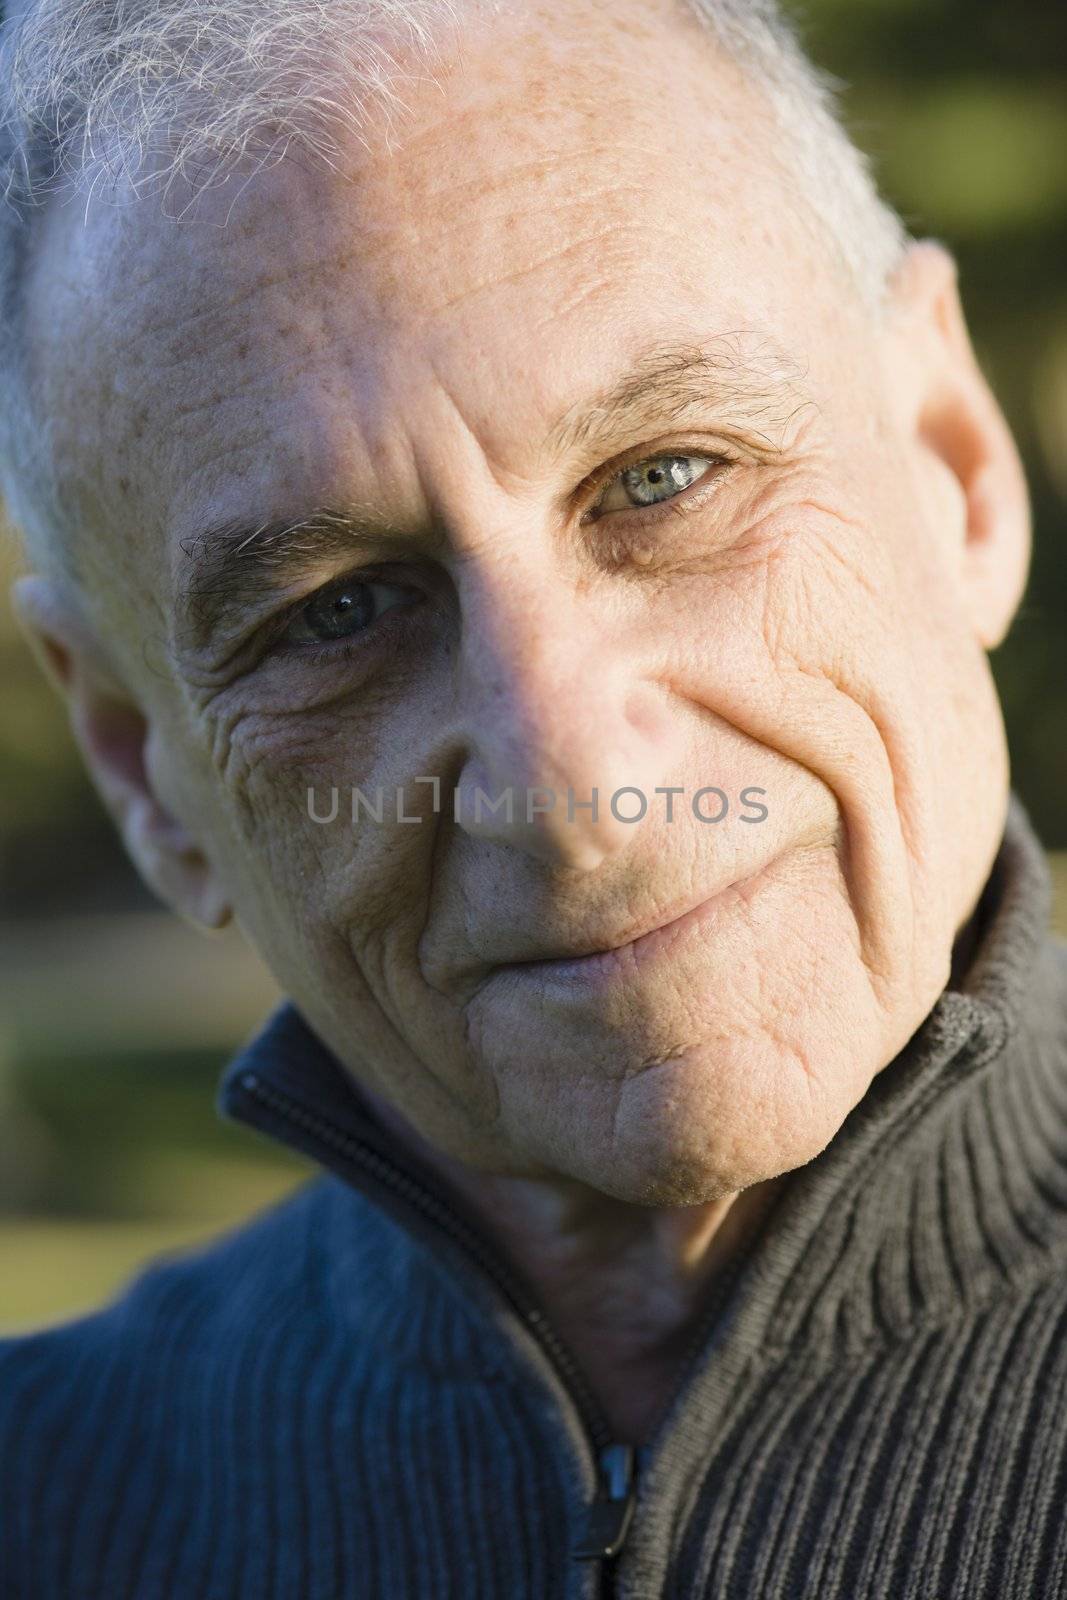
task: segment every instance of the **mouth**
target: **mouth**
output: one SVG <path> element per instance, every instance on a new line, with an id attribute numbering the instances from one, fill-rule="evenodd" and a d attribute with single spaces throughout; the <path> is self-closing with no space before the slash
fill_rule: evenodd
<path id="1" fill-rule="evenodd" d="M 576 956 L 531 959 L 504 964 L 496 968 L 499 974 L 537 985 L 566 989 L 587 987 L 602 988 L 634 977 L 652 966 L 661 964 L 692 938 L 710 933 L 714 925 L 743 899 L 747 900 L 757 883 L 771 868 L 765 866 L 718 889 L 705 899 L 667 921 L 616 946 Z"/>

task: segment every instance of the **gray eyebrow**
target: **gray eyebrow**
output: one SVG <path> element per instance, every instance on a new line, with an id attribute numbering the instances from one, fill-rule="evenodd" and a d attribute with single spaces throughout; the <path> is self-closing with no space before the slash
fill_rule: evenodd
<path id="1" fill-rule="evenodd" d="M 269 519 L 256 524 L 233 518 L 209 526 L 179 543 L 187 562 L 179 581 L 176 607 L 180 646 L 194 649 L 205 646 L 217 632 L 251 614 L 306 573 L 316 573 L 324 560 L 348 557 L 365 548 L 382 557 L 383 547 L 409 543 L 401 532 L 367 509 L 353 510 L 323 506 L 291 519 Z"/>
<path id="2" fill-rule="evenodd" d="M 779 448 L 778 438 L 793 415 L 809 402 L 801 387 L 802 375 L 796 363 L 766 336 L 745 330 L 706 341 L 663 346 L 641 353 L 621 377 L 593 397 L 578 400 L 557 420 L 541 448 L 549 459 L 562 459 L 603 447 L 609 455 L 612 442 L 655 421 L 670 426 L 692 411 L 717 415 L 756 434 L 768 450 Z M 195 649 L 206 645 L 219 630 L 239 622 L 305 574 L 314 573 L 324 560 L 345 558 L 363 549 L 400 556 L 411 546 L 412 532 L 391 524 L 367 505 L 352 509 L 319 506 L 296 518 L 250 522 L 232 518 L 209 527 L 179 543 L 186 560 L 179 578 L 177 614 L 182 644 Z"/>
<path id="3" fill-rule="evenodd" d="M 779 448 L 781 433 L 797 410 L 811 402 L 803 387 L 805 374 L 799 363 L 768 335 L 746 328 L 700 342 L 692 341 L 651 349 L 638 356 L 627 372 L 594 398 L 575 402 L 554 426 L 546 441 L 546 451 L 561 454 L 592 447 L 596 442 L 647 421 L 651 404 L 657 417 L 669 423 L 693 409 L 713 410 L 734 422 L 759 430 L 767 448 Z"/>

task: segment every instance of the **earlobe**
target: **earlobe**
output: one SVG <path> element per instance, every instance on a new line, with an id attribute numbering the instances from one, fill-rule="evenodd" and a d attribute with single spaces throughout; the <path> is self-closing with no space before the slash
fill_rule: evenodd
<path id="1" fill-rule="evenodd" d="M 184 919 L 215 930 L 228 924 L 232 912 L 216 873 L 201 847 L 166 804 L 150 758 L 153 730 L 141 705 L 121 681 L 74 598 L 59 584 L 38 575 L 19 578 L 12 591 L 13 606 L 39 661 L 67 702 L 72 730 L 90 777 L 122 836 L 126 849 L 147 886 Z"/>
<path id="2" fill-rule="evenodd" d="M 1024 592 L 1030 556 L 1030 507 L 1023 467 L 1007 422 L 975 358 L 959 297 L 956 268 L 952 256 L 935 241 L 918 241 L 910 247 L 892 286 L 894 305 L 919 356 L 920 381 L 914 423 L 919 444 L 951 475 L 961 506 L 960 579 L 976 637 L 985 649 L 993 649 L 1004 639 Z"/>

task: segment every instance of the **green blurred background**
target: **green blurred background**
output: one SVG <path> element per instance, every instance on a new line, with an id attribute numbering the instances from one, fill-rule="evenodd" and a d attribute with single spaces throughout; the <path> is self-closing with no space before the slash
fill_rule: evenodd
<path id="1" fill-rule="evenodd" d="M 273 983 L 236 935 L 201 936 L 156 908 L 123 857 L 75 755 L 61 710 L 0 607 L 0 884 L 0 1329 L 21 1328 L 75 1313 L 110 1295 L 146 1259 L 206 1237 L 280 1195 L 313 1169 L 253 1133 L 218 1121 L 212 1103 L 221 1064 L 275 999 Z M 1033 575 L 1020 617 L 993 662 L 1007 717 L 1017 787 L 1049 849 L 1067 853 L 1067 445 L 1067 7 L 950 0 L 812 0 L 802 18 L 814 59 L 845 81 L 847 119 L 912 231 L 935 234 L 954 249 L 978 355 L 1009 416 L 1029 470 L 1036 534 Z M 1067 932 L 1067 855 L 1056 855 L 1058 923 Z M 0 569 L 13 569 L 13 552 L 0 543 Z"/>

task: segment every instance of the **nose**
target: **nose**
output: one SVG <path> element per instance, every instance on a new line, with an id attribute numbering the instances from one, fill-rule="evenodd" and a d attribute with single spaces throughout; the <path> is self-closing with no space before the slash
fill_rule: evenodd
<path id="1" fill-rule="evenodd" d="M 665 692 L 646 678 L 600 596 L 578 593 L 556 572 L 514 568 L 477 576 L 466 598 L 457 674 L 458 732 L 466 753 L 452 807 L 458 825 L 471 835 L 508 844 L 553 865 L 587 871 L 624 850 L 665 801 L 655 788 L 678 781 L 669 768 L 681 755 Z"/>

